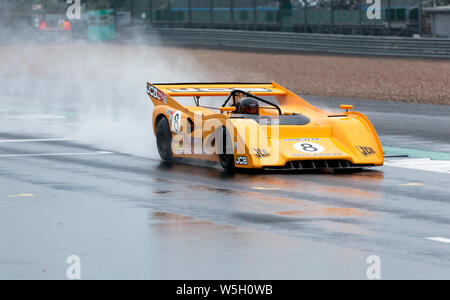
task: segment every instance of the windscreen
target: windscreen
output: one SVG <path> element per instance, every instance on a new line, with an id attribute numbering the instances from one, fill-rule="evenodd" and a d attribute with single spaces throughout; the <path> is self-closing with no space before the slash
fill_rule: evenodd
<path id="1" fill-rule="evenodd" d="M 215 110 L 219 110 L 222 105 L 226 101 L 227 97 L 217 96 L 205 96 L 197 98 L 189 96 L 187 97 L 173 97 L 177 102 L 184 106 L 198 106 L 203 107 Z M 276 105 L 279 105 L 278 97 L 282 96 L 262 96 L 258 97 Z M 268 108 L 272 108 L 276 109 L 275 107 L 256 99 L 261 107 Z M 231 98 L 227 105 L 228 106 L 232 106 L 233 102 Z"/>

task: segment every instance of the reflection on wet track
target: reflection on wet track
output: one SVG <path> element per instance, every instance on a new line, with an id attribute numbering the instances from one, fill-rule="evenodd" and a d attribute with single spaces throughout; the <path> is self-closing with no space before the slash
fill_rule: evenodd
<path id="1" fill-rule="evenodd" d="M 66 138 L 49 139 L 43 134 L 26 134 L 10 129 L 0 131 L 0 195 L 0 243 L 5 246 L 0 251 L 0 278 L 64 278 L 67 255 L 80 255 L 85 267 L 84 278 L 229 279 L 365 278 L 367 266 L 366 259 L 369 255 L 379 255 L 383 265 L 383 278 L 450 278 L 449 245 L 440 241 L 450 235 L 450 179 L 447 174 L 386 166 L 357 172 L 270 172 L 225 173 L 217 165 L 194 162 L 161 163 L 159 159 L 144 158 Z"/>
<path id="2" fill-rule="evenodd" d="M 40 222 L 48 214 L 64 223 L 70 212 L 64 210 L 64 202 L 80 211 L 79 226 L 94 226 L 98 222 L 123 226 L 132 245 L 137 242 L 133 239 L 156 240 L 157 245 L 146 245 L 150 252 L 164 247 L 163 258 L 185 256 L 178 250 L 196 251 L 197 263 L 203 264 L 202 256 L 207 255 L 220 269 L 201 272 L 192 269 L 189 278 L 230 278 L 232 270 L 243 269 L 228 257 L 224 262 L 220 256 L 223 251 L 231 255 L 259 255 L 265 259 L 283 254 L 285 263 L 302 264 L 307 260 L 316 271 L 312 272 L 317 278 L 346 276 L 358 278 L 356 268 L 363 277 L 365 265 L 364 257 L 374 253 L 387 260 L 386 277 L 421 277 L 420 273 L 404 274 L 404 267 L 414 270 L 429 268 L 436 271 L 436 276 L 447 276 L 449 271 L 448 248 L 425 238 L 449 232 L 449 192 L 447 186 L 449 179 L 434 173 L 387 167 L 352 173 L 225 173 L 213 165 L 198 166 L 194 163 L 163 163 L 155 160 L 114 153 L 95 157 L 69 155 L 65 156 L 20 157 L 2 158 L 0 171 L 2 228 L 13 228 L 13 232 L 2 233 L 2 243 L 27 248 L 31 242 L 27 236 L 35 233 L 24 231 L 12 241 L 12 234 L 22 228 L 20 215 L 9 219 L 4 215 L 18 201 L 15 211 L 34 224 L 33 229 L 48 234 L 55 229 Z M 29 142 L 25 152 L 67 153 L 100 150 L 71 141 L 55 142 Z M 72 252 L 85 243 L 83 237 L 78 237 L 80 245 L 69 244 L 63 239 L 52 239 L 48 247 L 57 252 L 61 249 Z M 308 277 L 309 271 L 286 267 L 286 271 L 276 278 L 295 278 Z M 253 277 L 272 278 L 272 273 L 257 273 L 254 265 L 248 265 L 241 278 Z M 0 143 L 0 153 L 23 153 L 22 145 Z M 147 225 L 128 217 L 129 209 L 145 211 Z M 323 254 L 298 257 L 293 253 L 295 249 L 304 251 L 303 244 L 308 243 L 308 252 Z M 144 258 L 118 251 L 115 255 L 123 260 L 139 260 Z M 86 247 L 90 251 L 104 253 L 107 258 L 112 250 L 100 244 L 96 248 Z M 329 260 L 350 265 L 347 270 L 337 268 L 329 271 Z M 119 235 L 111 234 L 106 244 L 118 245 L 124 242 Z M 7 195 L 32 193 L 34 198 L 7 198 Z M 15 248 L 2 250 L 3 259 L 14 256 Z M 257 235 L 258 245 L 245 245 L 248 237 Z M 76 239 L 77 227 L 64 230 L 65 234 Z M 177 274 L 174 270 L 165 269 L 160 275 L 168 278 Z M 149 226 L 153 237 L 139 236 Z M 357 253 L 354 257 L 337 254 L 344 250 Z M 161 258 L 152 257 L 153 263 L 165 265 Z M 100 204 L 98 198 L 104 207 L 99 211 L 94 208 Z M 180 267 L 193 264 L 178 261 Z M 274 267 L 275 262 L 267 261 L 267 267 Z M 97 269 L 92 276 L 103 277 Z M 114 202 L 120 209 L 111 211 Z M 141 227 L 137 232 L 132 231 L 135 226 Z M 422 185 L 407 185 L 418 181 Z M 112 277 L 122 278 L 121 273 Z M 82 197 L 84 204 L 77 203 Z"/>

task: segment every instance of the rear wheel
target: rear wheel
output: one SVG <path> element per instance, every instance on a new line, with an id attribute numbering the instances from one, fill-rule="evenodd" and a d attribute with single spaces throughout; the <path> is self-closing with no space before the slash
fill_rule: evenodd
<path id="1" fill-rule="evenodd" d="M 171 149 L 172 141 L 172 136 L 169 125 L 168 121 L 164 116 L 158 123 L 156 129 L 156 133 L 157 147 L 160 157 L 165 161 L 171 161 L 173 157 L 172 148 Z"/>
<path id="2" fill-rule="evenodd" d="M 219 150 L 223 150 L 219 153 L 219 162 L 223 169 L 228 170 L 233 170 L 234 168 L 234 153 L 232 145 L 231 139 L 225 127 L 222 127 L 222 135 L 223 135 L 221 140 L 219 143 Z"/>

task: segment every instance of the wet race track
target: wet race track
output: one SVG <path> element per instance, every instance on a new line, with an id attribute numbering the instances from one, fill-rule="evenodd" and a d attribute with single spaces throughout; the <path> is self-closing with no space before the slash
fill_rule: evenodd
<path id="1" fill-rule="evenodd" d="M 12 101 L 2 101 L 0 108 L 0 235 L 0 279 L 65 279 L 69 255 L 80 256 L 83 279 L 335 279 L 343 278 L 365 279 L 369 256 L 377 255 L 381 262 L 382 279 L 409 278 L 450 278 L 450 135 L 449 107 L 361 100 L 344 100 L 357 110 L 367 114 L 380 134 L 386 153 L 386 166 L 350 173 L 248 173 L 226 174 L 217 166 L 192 163 L 163 164 L 155 155 L 146 157 L 106 143 L 96 143 L 75 134 L 77 124 L 71 119 L 72 109 L 69 102 L 58 107 L 28 106 L 25 112 Z M 343 100 L 305 97 L 320 107 L 337 107 Z M 47 129 L 56 127 L 72 128 L 58 133 Z M 146 128 L 146 138 L 153 138 L 150 128 Z"/>

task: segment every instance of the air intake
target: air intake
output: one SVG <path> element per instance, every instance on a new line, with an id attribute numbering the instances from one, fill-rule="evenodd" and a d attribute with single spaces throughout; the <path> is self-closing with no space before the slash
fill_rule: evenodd
<path id="1" fill-rule="evenodd" d="M 369 167 L 374 165 L 366 164 L 354 164 L 347 160 L 304 160 L 302 161 L 292 161 L 288 162 L 285 166 L 281 167 L 266 167 L 263 169 L 272 170 L 306 170 L 327 169 L 349 169 L 354 168 Z"/>

